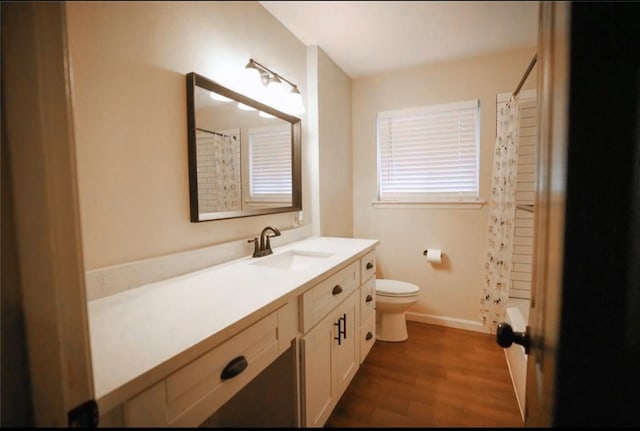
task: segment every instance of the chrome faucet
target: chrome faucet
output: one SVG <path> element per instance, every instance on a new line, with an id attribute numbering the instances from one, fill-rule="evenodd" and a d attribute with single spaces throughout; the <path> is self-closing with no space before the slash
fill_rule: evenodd
<path id="1" fill-rule="evenodd" d="M 271 226 L 266 226 L 262 231 L 259 240 L 257 237 L 247 242 L 254 242 L 254 248 L 253 257 L 260 257 L 272 254 L 273 252 L 271 248 L 270 242 L 270 238 L 282 235 L 278 228 Z M 267 234 L 270 230 L 273 234 L 271 235 Z"/>

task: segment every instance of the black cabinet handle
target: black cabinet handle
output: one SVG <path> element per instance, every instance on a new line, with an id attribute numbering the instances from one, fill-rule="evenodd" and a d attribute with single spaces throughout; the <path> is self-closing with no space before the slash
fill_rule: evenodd
<path id="1" fill-rule="evenodd" d="M 372 295 L 369 294 L 369 296 L 368 294 L 365 300 L 367 303 L 372 301 L 373 299 Z"/>
<path id="2" fill-rule="evenodd" d="M 371 262 L 367 262 L 366 267 L 367 271 L 368 270 L 373 268 L 373 263 Z"/>
<path id="3" fill-rule="evenodd" d="M 340 294 L 343 290 L 341 286 L 340 285 L 337 285 L 333 288 L 332 293 L 334 295 Z"/>
<path id="4" fill-rule="evenodd" d="M 346 312 L 341 319 L 343 320 L 343 325 L 342 334 L 344 339 L 346 339 L 346 324 L 347 326 L 346 317 Z"/>
<path id="5" fill-rule="evenodd" d="M 369 333 L 368 331 L 365 337 L 365 341 L 366 339 L 367 341 L 373 338 L 373 334 L 369 331 Z"/>
<path id="6" fill-rule="evenodd" d="M 343 314 L 334 325 L 338 327 L 338 336 L 333 338 L 338 341 L 338 345 L 342 345 L 341 344 L 342 339 L 346 339 L 346 314 Z"/>
<path id="7" fill-rule="evenodd" d="M 232 378 L 236 376 L 242 372 L 247 368 L 248 364 L 247 360 L 244 356 L 240 356 L 235 358 L 226 365 L 222 372 L 220 377 L 222 381 Z"/>

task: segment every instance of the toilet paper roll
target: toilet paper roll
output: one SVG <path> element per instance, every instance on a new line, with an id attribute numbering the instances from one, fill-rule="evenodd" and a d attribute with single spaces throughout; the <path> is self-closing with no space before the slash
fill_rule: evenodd
<path id="1" fill-rule="evenodd" d="M 433 263 L 442 263 L 442 251 L 439 249 L 428 249 L 426 254 L 427 260 L 428 262 Z"/>

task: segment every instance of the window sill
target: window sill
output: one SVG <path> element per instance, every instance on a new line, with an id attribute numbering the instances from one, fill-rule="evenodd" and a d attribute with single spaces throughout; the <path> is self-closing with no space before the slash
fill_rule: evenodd
<path id="1" fill-rule="evenodd" d="M 468 200 L 464 201 L 437 201 L 421 202 L 399 201 L 373 201 L 371 205 L 375 208 L 393 208 L 398 209 L 417 208 L 440 209 L 480 209 L 485 204 L 485 200 Z"/>

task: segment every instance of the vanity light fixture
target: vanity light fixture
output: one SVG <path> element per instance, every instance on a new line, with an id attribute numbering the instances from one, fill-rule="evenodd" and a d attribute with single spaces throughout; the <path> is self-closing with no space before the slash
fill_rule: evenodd
<path id="1" fill-rule="evenodd" d="M 284 93 L 285 89 L 286 90 L 284 85 L 278 75 L 274 73 L 273 75 L 269 76 L 268 81 L 267 87 L 269 91 L 273 94 L 279 94 Z"/>
<path id="2" fill-rule="evenodd" d="M 302 101 L 302 97 L 297 87 L 298 86 L 293 85 L 292 89 L 288 94 L 288 106 L 290 106 L 292 111 L 297 114 L 301 114 L 305 112 L 305 108 Z"/>
<path id="3" fill-rule="evenodd" d="M 300 92 L 295 84 L 261 64 L 251 58 L 245 68 L 258 78 L 271 94 L 281 100 L 284 95 L 286 97 L 285 102 L 288 110 L 297 115 L 305 112 L 305 110 Z M 287 92 L 287 83 L 289 88 Z"/>
<path id="4" fill-rule="evenodd" d="M 258 79 L 265 86 L 267 86 L 269 82 L 269 75 L 264 69 L 260 68 L 256 62 L 251 58 L 249 62 L 245 67 L 245 72 L 250 79 Z"/>

